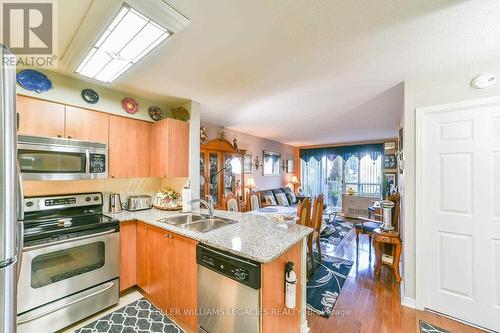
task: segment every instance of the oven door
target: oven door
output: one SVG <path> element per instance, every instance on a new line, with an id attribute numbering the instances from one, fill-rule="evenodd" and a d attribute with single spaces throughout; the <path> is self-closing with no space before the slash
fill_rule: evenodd
<path id="1" fill-rule="evenodd" d="M 88 235 L 52 243 L 26 247 L 23 251 L 22 263 L 18 285 L 18 315 L 29 310 L 83 290 L 119 277 L 119 233 L 114 229 Z"/>

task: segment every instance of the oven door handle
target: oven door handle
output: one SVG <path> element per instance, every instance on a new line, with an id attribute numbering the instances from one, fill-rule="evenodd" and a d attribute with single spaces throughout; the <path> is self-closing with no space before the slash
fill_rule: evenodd
<path id="1" fill-rule="evenodd" d="M 96 237 L 105 235 L 117 232 L 113 229 L 114 230 L 109 230 L 104 232 L 98 233 L 77 237 L 59 241 L 53 242 L 37 245 L 25 247 L 23 248 L 23 252 L 26 252 L 34 250 L 52 246 L 61 244 L 75 241 L 79 240 L 83 240 Z"/>
<path id="2" fill-rule="evenodd" d="M 37 319 L 44 316 L 62 309 L 71 305 L 82 301 L 87 299 L 98 295 L 106 291 L 115 286 L 115 282 L 109 282 L 104 288 L 94 292 L 90 294 L 69 302 L 61 305 L 52 309 L 49 309 L 46 311 L 41 312 L 27 318 L 21 318 L 17 323 L 18 325 L 26 323 Z"/>

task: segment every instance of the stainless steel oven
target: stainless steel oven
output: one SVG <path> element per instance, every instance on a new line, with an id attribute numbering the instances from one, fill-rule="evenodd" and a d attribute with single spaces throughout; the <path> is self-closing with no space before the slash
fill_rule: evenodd
<path id="1" fill-rule="evenodd" d="M 106 144 L 66 139 L 29 136 L 19 136 L 18 141 L 18 159 L 23 180 L 74 180 L 108 178 L 108 148 Z"/>
<path id="2" fill-rule="evenodd" d="M 26 211 L 25 235 L 18 286 L 18 300 L 17 311 L 18 332 L 54 332 L 118 302 L 118 286 L 120 249 L 119 238 L 119 221 L 102 214 L 102 193 L 90 193 L 62 196 L 28 198 L 24 200 Z"/>

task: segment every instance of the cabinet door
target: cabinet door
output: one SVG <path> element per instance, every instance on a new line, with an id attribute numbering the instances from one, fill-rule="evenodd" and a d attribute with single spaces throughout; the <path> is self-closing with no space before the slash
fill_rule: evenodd
<path id="1" fill-rule="evenodd" d="M 137 225 L 136 221 L 129 221 L 120 223 L 120 291 L 122 291 L 137 284 L 137 245 Z"/>
<path id="2" fill-rule="evenodd" d="M 109 115 L 104 113 L 92 111 L 74 107 L 66 106 L 66 125 L 65 136 L 70 139 L 74 139 L 102 143 L 108 144 L 108 135 Z"/>
<path id="3" fill-rule="evenodd" d="M 172 244 L 172 252 L 171 259 L 172 263 L 171 286 L 171 307 L 174 309 L 181 309 L 180 313 L 172 315 L 173 319 L 187 329 L 185 330 L 195 332 L 197 327 L 197 318 L 196 314 L 197 306 L 197 282 L 196 241 L 177 235 L 173 235 Z"/>
<path id="4" fill-rule="evenodd" d="M 24 135 L 28 135 L 48 137 L 64 137 L 65 121 L 65 105 L 54 103 L 18 95 L 16 100 L 17 102 L 17 111 L 19 114 L 20 123 L 19 124 L 19 134 Z"/>
<path id="5" fill-rule="evenodd" d="M 152 131 L 151 142 L 152 150 L 151 175 L 157 177 L 188 177 L 189 173 L 189 123 L 182 121 L 168 118 L 152 124 Z"/>
<path id="6" fill-rule="evenodd" d="M 150 261 L 149 263 L 150 254 L 149 229 L 150 228 L 146 223 L 139 222 L 137 225 L 137 257 L 136 262 L 137 268 L 137 285 L 144 291 L 149 294 L 150 292 L 149 274 L 150 268 Z"/>
<path id="7" fill-rule="evenodd" d="M 150 249 L 149 257 L 151 261 L 150 268 L 149 294 L 151 299 L 156 306 L 165 312 L 169 312 L 171 308 L 170 303 L 171 260 L 171 241 L 172 237 L 170 233 L 162 229 L 151 227 L 149 231 L 150 235 Z"/>
<path id="8" fill-rule="evenodd" d="M 109 173 L 112 178 L 141 177 L 150 177 L 150 165 L 151 123 L 118 116 L 110 116 L 109 121 Z"/>

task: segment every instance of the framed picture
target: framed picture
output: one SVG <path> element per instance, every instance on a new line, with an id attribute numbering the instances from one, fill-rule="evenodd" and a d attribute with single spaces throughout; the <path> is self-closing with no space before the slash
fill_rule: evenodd
<path id="1" fill-rule="evenodd" d="M 395 154 L 389 154 L 384 156 L 384 169 L 396 169 L 397 167 L 397 159 Z"/>
<path id="2" fill-rule="evenodd" d="M 290 160 L 287 160 L 286 168 L 286 172 L 288 173 L 292 173 L 296 172 L 294 170 L 294 160 L 292 159 L 288 159 Z"/>
<path id="3" fill-rule="evenodd" d="M 244 161 L 243 165 L 244 173 L 247 174 L 251 174 L 253 170 L 253 165 L 252 160 L 253 162 L 253 156 L 251 155 L 244 155 Z"/>
<path id="4" fill-rule="evenodd" d="M 263 175 L 266 176 L 280 176 L 281 168 L 281 154 L 277 152 L 269 151 L 263 151 Z"/>
<path id="5" fill-rule="evenodd" d="M 390 195 L 398 193 L 397 192 L 397 174 L 395 173 L 385 173 L 385 176 L 387 183 L 386 195 Z"/>
<path id="6" fill-rule="evenodd" d="M 396 150 L 397 146 L 396 145 L 396 141 L 391 141 L 389 142 L 385 142 L 384 145 L 384 149 L 387 150 Z"/>

